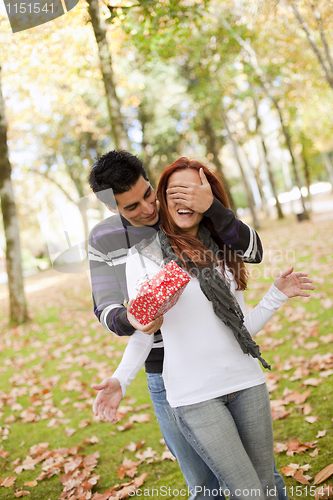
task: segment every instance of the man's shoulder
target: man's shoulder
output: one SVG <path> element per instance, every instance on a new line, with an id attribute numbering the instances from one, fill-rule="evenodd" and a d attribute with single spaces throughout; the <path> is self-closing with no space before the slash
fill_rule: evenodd
<path id="1" fill-rule="evenodd" d="M 101 221 L 92 228 L 89 234 L 89 244 L 93 246 L 102 246 L 107 245 L 107 247 L 113 246 L 117 246 L 117 241 L 123 237 L 124 237 L 126 231 L 122 223 L 121 217 L 117 213 Z"/>

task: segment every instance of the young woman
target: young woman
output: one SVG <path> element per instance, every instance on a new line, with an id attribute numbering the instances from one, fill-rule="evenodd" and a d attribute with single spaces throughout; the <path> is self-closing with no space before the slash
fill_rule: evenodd
<path id="1" fill-rule="evenodd" d="M 232 497 L 240 500 L 277 498 L 273 470 L 273 436 L 269 397 L 264 376 L 258 360 L 268 369 L 267 364 L 260 354 L 259 348 L 252 338 L 269 320 L 280 305 L 293 296 L 310 296 L 306 291 L 314 288 L 306 273 L 294 273 L 292 268 L 281 274 L 264 298 L 250 313 L 245 314 L 243 291 L 248 283 L 246 270 L 241 258 L 221 246 L 208 219 L 187 207 L 187 191 L 191 183 L 201 183 L 202 170 L 206 176 L 215 197 L 227 207 L 228 203 L 222 184 L 208 168 L 197 162 L 182 157 L 163 171 L 157 191 L 163 224 L 157 240 L 148 242 L 129 257 L 126 270 L 130 297 L 135 297 L 137 281 L 145 274 L 152 275 L 159 271 L 162 259 L 166 262 L 173 260 L 189 273 L 191 280 L 177 303 L 164 317 L 162 328 L 165 352 L 163 376 L 169 402 L 182 433 L 215 474 L 221 484 L 226 483 Z M 138 371 L 151 347 L 153 338 L 138 331 L 132 336 L 121 363 L 113 376 L 120 381 L 123 393 Z M 120 401 L 119 387 L 103 410 L 107 419 L 111 421 L 115 419 L 115 408 Z M 184 194 L 176 196 L 172 187 L 175 182 L 184 188 Z M 101 415 L 97 400 L 94 411 Z"/>

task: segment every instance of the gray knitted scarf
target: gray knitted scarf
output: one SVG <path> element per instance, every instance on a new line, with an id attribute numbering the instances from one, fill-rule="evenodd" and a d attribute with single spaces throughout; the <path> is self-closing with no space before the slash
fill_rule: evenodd
<path id="1" fill-rule="evenodd" d="M 270 365 L 262 358 L 259 347 L 253 339 L 244 324 L 244 315 L 236 299 L 230 289 L 230 285 L 227 279 L 216 268 L 214 262 L 209 263 L 203 267 L 199 267 L 186 256 L 190 271 L 190 274 L 198 278 L 201 290 L 208 300 L 212 302 L 214 312 L 223 322 L 226 326 L 230 328 L 243 352 L 259 359 L 265 369 L 271 369 Z M 158 234 L 164 260 L 165 264 L 173 260 L 181 267 L 185 267 L 172 248 L 168 238 L 161 229 Z M 198 238 L 209 251 L 209 255 L 218 255 L 219 248 L 208 229 L 204 224 L 200 224 L 198 234 Z"/>

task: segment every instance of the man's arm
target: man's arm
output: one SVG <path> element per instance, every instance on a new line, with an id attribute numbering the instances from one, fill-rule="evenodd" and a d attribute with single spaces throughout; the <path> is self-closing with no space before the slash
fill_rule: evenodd
<path id="1" fill-rule="evenodd" d="M 218 200 L 214 197 L 209 183 L 202 169 L 200 169 L 199 173 L 202 185 L 184 181 L 180 182 L 171 182 L 167 191 L 167 195 L 176 203 L 182 203 L 189 208 L 198 212 L 210 218 L 219 237 L 226 246 L 237 253 L 241 257 L 244 262 L 253 263 L 258 263 L 262 261 L 263 251 L 260 239 L 256 231 L 238 219 L 232 210 L 228 209 Z"/>
<path id="2" fill-rule="evenodd" d="M 135 329 L 127 319 L 127 309 L 123 304 L 126 298 L 122 290 L 119 275 L 125 277 L 125 266 L 127 250 L 123 248 L 118 249 L 113 252 L 106 252 L 99 243 L 100 239 L 98 231 L 93 229 L 90 235 L 88 251 L 91 280 L 92 293 L 94 306 L 94 313 L 104 328 L 119 336 L 128 335 L 132 335 Z M 110 227 L 109 239 L 115 238 Z M 104 233 L 103 239 L 107 238 Z"/>
<path id="3" fill-rule="evenodd" d="M 253 263 L 261 263 L 263 255 L 263 250 L 260 238 L 255 230 L 237 218 L 233 211 L 225 207 L 218 199 L 214 198 L 211 206 L 203 214 L 211 220 L 218 235 L 224 244 L 229 248 L 237 253 L 241 257 L 244 262 Z"/>
<path id="4" fill-rule="evenodd" d="M 104 239 L 107 231 L 104 227 L 103 229 L 93 230 L 90 235 L 88 251 L 91 279 L 92 292 L 94 307 L 94 313 L 104 328 L 119 336 L 131 336 L 137 328 L 138 329 L 149 335 L 155 332 L 159 329 L 161 320 L 158 318 L 145 325 L 140 324 L 129 314 L 127 309 L 123 304 L 127 297 L 126 273 L 125 270 L 127 255 L 127 248 L 119 248 L 109 252 L 103 249 L 102 245 L 97 245 L 100 240 L 99 236 L 102 232 Z M 108 236 L 111 240 L 107 246 L 110 248 L 115 248 L 117 235 L 111 232 L 111 228 Z"/>

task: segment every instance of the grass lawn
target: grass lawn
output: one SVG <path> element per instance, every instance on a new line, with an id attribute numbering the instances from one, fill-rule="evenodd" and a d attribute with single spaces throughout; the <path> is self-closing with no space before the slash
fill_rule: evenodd
<path id="1" fill-rule="evenodd" d="M 147 472 L 147 476 L 141 488 L 143 496 L 158 499 L 186 498 L 184 480 L 176 462 L 164 457 L 165 446 L 160 442 L 162 437 L 150 403 L 143 370 L 129 389 L 123 404 L 121 420 L 116 425 L 101 421 L 93 416 L 91 408 L 95 392 L 90 388 L 90 384 L 112 374 L 126 345 L 126 340 L 105 331 L 94 319 L 88 278 L 84 275 L 67 275 L 51 272 L 46 279 L 26 282 L 31 321 L 24 326 L 9 328 L 5 313 L 8 304 L 4 298 L 0 302 L 1 317 L 0 368 L 0 485 L 0 499 L 9 500 L 25 495 L 32 500 L 55 500 L 70 497 L 70 483 L 76 471 L 79 482 L 85 485 L 86 498 L 97 493 L 101 494 L 117 484 L 130 482 Z M 313 498 L 313 479 L 323 468 L 333 463 L 333 317 L 333 219 L 298 223 L 290 218 L 282 222 L 264 221 L 260 234 L 265 250 L 264 262 L 258 266 L 249 266 L 251 280 L 245 297 L 249 308 L 254 307 L 269 287 L 278 270 L 294 266 L 296 270 L 306 270 L 314 280 L 316 288 L 310 299 L 292 299 L 286 303 L 256 339 L 261 346 L 263 355 L 273 366 L 267 377 L 272 401 L 278 470 L 296 463 L 288 470 L 297 476 L 284 477 L 290 499 Z M 132 442 L 136 443 L 145 442 L 138 451 L 122 450 Z M 129 421 L 133 421 L 127 430 L 118 430 Z M 304 485 L 304 476 L 312 478 Z M 82 441 L 94 437 L 91 443 Z M 323 483 L 333 482 L 333 476 Z"/>

